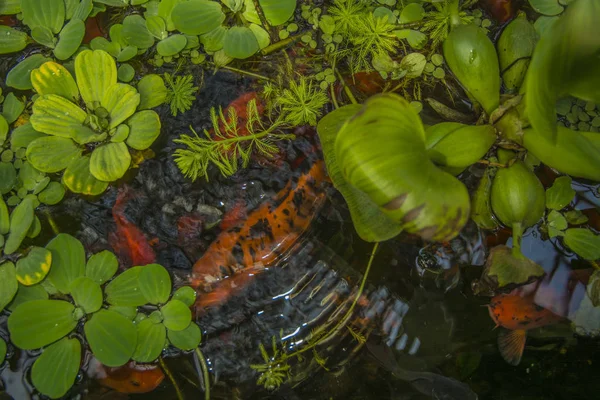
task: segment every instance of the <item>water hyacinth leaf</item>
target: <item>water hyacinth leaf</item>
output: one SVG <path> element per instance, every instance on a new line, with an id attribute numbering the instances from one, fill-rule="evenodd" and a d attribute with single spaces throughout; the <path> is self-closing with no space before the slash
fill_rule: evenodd
<path id="1" fill-rule="evenodd" d="M 558 0 L 529 0 L 529 3 L 534 10 L 539 13 L 548 16 L 554 16 L 559 14 L 563 12 L 564 8 L 560 5 Z"/>
<path id="2" fill-rule="evenodd" d="M 72 331 L 76 326 L 78 321 L 74 317 L 75 306 L 69 302 L 61 300 L 33 300 L 21 304 L 14 310 L 8 319 L 8 327 L 11 337 L 11 341 L 18 347 L 25 350 L 30 350 L 37 349 L 52 343 L 60 339 Z"/>
<path id="3" fill-rule="evenodd" d="M 31 80 L 31 71 L 40 67 L 46 62 L 50 61 L 50 59 L 38 53 L 39 54 L 34 54 L 26 58 L 10 70 L 6 78 L 6 85 L 21 90 L 28 90 L 33 88 Z"/>
<path id="4" fill-rule="evenodd" d="M 137 344 L 132 359 L 138 362 L 152 362 L 159 357 L 163 349 L 167 336 L 165 326 L 161 323 L 156 323 L 150 319 L 145 319 L 137 324 Z"/>
<path id="5" fill-rule="evenodd" d="M 164 57 L 176 55 L 186 47 L 187 43 L 187 39 L 185 35 L 177 34 L 176 35 L 172 35 L 167 38 L 160 41 L 157 45 L 156 49 L 159 55 Z"/>
<path id="6" fill-rule="evenodd" d="M 25 286 L 30 286 L 38 283 L 46 277 L 50 269 L 52 261 L 52 255 L 50 251 L 44 248 L 34 246 L 26 256 L 18 260 L 16 266 L 17 279 L 19 283 Z"/>
<path id="7" fill-rule="evenodd" d="M 25 33 L 9 27 L 8 26 L 0 25 L 0 54 L 7 54 L 20 51 L 24 49 L 27 45 L 28 41 L 28 35 Z"/>
<path id="8" fill-rule="evenodd" d="M 146 26 L 149 32 L 158 40 L 162 40 L 168 37 L 168 34 L 165 20 L 160 16 L 150 16 L 146 18 Z"/>
<path id="9" fill-rule="evenodd" d="M 87 114 L 76 105 L 62 97 L 54 94 L 41 95 L 33 104 L 33 114 L 30 119 L 31 124 L 35 130 L 50 135 L 66 138 L 72 137 L 76 129 L 85 121 Z"/>
<path id="10" fill-rule="evenodd" d="M 51 30 L 53 34 L 58 34 L 63 27 L 65 19 L 65 5 L 63 0 L 21 0 L 21 6 L 23 14 L 23 22 L 31 28 L 39 26 L 45 27 Z"/>
<path id="11" fill-rule="evenodd" d="M 79 97 L 79 90 L 75 81 L 69 71 L 63 66 L 52 61 L 44 62 L 39 68 L 31 70 L 30 80 L 33 87 L 39 95 L 49 95 L 51 94 L 60 96 L 75 103 Z M 67 112 L 70 110 L 64 110 Z"/>
<path id="12" fill-rule="evenodd" d="M 168 94 L 163 78 L 156 74 L 147 74 L 137 83 L 137 88 L 140 95 L 140 102 L 137 109 L 141 110 L 150 109 L 159 106 L 165 102 Z"/>
<path id="13" fill-rule="evenodd" d="M 113 58 L 107 52 L 100 50 L 84 50 L 75 57 L 75 67 L 77 83 L 82 97 L 89 109 L 94 110 L 100 103 L 104 97 L 107 90 L 112 86 L 117 83 L 117 73 L 116 64 Z"/>
<path id="14" fill-rule="evenodd" d="M 505 87 L 511 91 L 515 91 L 519 89 L 524 79 L 538 38 L 534 26 L 528 21 L 525 13 L 520 13 L 517 18 L 510 22 L 503 31 L 497 43 L 500 69 L 502 72 L 502 81 Z"/>
<path id="15" fill-rule="evenodd" d="M 123 21 L 123 25 L 122 34 L 124 39 L 127 43 L 136 47 L 139 49 L 146 49 L 154 45 L 154 38 L 147 28 L 145 19 L 139 15 L 128 15 Z"/>
<path id="16" fill-rule="evenodd" d="M 281 25 L 291 18 L 296 8 L 297 0 L 258 0 L 266 19 L 271 25 L 276 26 Z"/>
<path id="17" fill-rule="evenodd" d="M 226 32 L 224 39 L 223 48 L 227 56 L 239 59 L 245 59 L 255 54 L 260 49 L 256 37 L 250 29 L 245 27 L 232 27 Z"/>
<path id="18" fill-rule="evenodd" d="M 38 284 L 30 286 L 24 286 L 19 284 L 17 292 L 12 301 L 7 308 L 11 311 L 13 311 L 22 304 L 30 301 L 39 300 L 47 300 L 49 296 L 48 292 L 44 288 L 42 284 Z M 48 280 L 44 280 L 41 282 L 48 282 Z"/>
<path id="19" fill-rule="evenodd" d="M 334 146 L 337 134 L 345 122 L 361 110 L 362 106 L 358 105 L 346 105 L 328 114 L 320 120 L 317 126 L 318 135 L 321 142 L 328 173 L 335 186 L 342 194 L 348 206 L 355 229 L 362 239 L 369 242 L 376 242 L 390 239 L 398 235 L 402 230 L 401 224 L 392 220 L 370 199 L 368 195 L 349 184 L 342 173 L 341 167 L 338 162 L 334 150 Z"/>
<path id="20" fill-rule="evenodd" d="M 546 190 L 546 208 L 556 210 L 560 210 L 565 207 L 574 199 L 576 192 L 571 186 L 572 180 L 569 176 L 561 176 L 556 179 L 551 187 Z"/>
<path id="21" fill-rule="evenodd" d="M 16 183 L 16 171 L 12 163 L 0 162 L 0 195 L 3 195 L 11 191 Z"/>
<path id="22" fill-rule="evenodd" d="M 119 81 L 124 82 L 129 82 L 133 79 L 135 75 L 135 71 L 134 68 L 129 64 L 125 63 L 120 65 L 117 71 L 118 79 Z"/>
<path id="23" fill-rule="evenodd" d="M 176 347 L 182 350 L 187 351 L 192 350 L 198 347 L 200 343 L 201 339 L 201 333 L 200 329 L 196 323 L 191 322 L 188 327 L 183 330 L 179 331 L 167 330 L 167 336 L 171 344 Z"/>
<path id="24" fill-rule="evenodd" d="M 4 254 L 12 254 L 17 250 L 26 236 L 34 219 L 34 209 L 33 200 L 29 197 L 24 198 L 13 210 L 10 217 L 10 232 L 4 246 Z"/>
<path id="25" fill-rule="evenodd" d="M 0 339 L 0 363 L 1 365 L 4 361 L 6 356 L 7 350 L 7 346 L 5 341 L 1 338 Z"/>
<path id="26" fill-rule="evenodd" d="M 107 250 L 104 250 L 90 257 L 85 268 L 85 275 L 98 284 L 101 285 L 111 279 L 117 271 L 119 263 L 115 254 Z"/>
<path id="27" fill-rule="evenodd" d="M 168 272 L 163 266 L 156 264 L 150 264 L 143 267 L 139 276 L 139 286 L 146 299 L 148 304 L 163 304 L 167 302 L 171 293 L 171 280 Z"/>
<path id="28" fill-rule="evenodd" d="M 59 341 L 44 349 L 40 357 L 34 363 L 31 372 L 32 385 L 43 394 L 53 399 L 59 398 L 65 395 L 74 383 L 79 370 L 81 359 L 81 345 L 78 339 L 63 338 Z"/>
<path id="29" fill-rule="evenodd" d="M 2 110 L 2 116 L 6 119 L 7 123 L 11 124 L 16 121 L 25 109 L 25 104 L 15 96 L 15 94 L 11 92 L 5 97 Z"/>
<path id="30" fill-rule="evenodd" d="M 122 315 L 114 311 L 102 309 L 93 315 L 84 326 L 84 331 L 90 347 L 95 357 L 103 364 L 110 367 L 117 367 L 126 364 L 130 359 L 136 347 L 137 339 L 137 331 L 133 322 Z"/>
<path id="31" fill-rule="evenodd" d="M 186 328 L 190 324 L 191 320 L 191 312 L 189 307 L 181 301 L 172 299 L 160 309 L 160 311 L 164 319 L 163 322 L 166 327 L 170 330 L 176 331 L 180 331 Z"/>
<path id="32" fill-rule="evenodd" d="M 38 43 L 44 46 L 52 49 L 55 47 L 57 40 L 54 36 L 52 32 L 49 28 L 42 26 L 35 26 L 31 31 L 31 37 Z"/>
<path id="33" fill-rule="evenodd" d="M 175 291 L 172 298 L 178 300 L 190 307 L 194 304 L 196 297 L 196 292 L 192 287 L 188 286 L 183 286 Z"/>
<path id="34" fill-rule="evenodd" d="M 62 60 L 66 60 L 72 56 L 78 49 L 85 35 L 85 23 L 81 20 L 77 19 L 73 19 L 67 23 L 59 34 L 59 39 L 53 52 L 57 59 Z"/>
<path id="35" fill-rule="evenodd" d="M 75 144 L 71 139 L 55 136 L 47 136 L 35 140 L 28 146 L 26 155 L 31 164 L 37 169 L 44 172 L 51 173 L 62 171 L 73 161 L 81 157 L 82 149 Z"/>
<path id="36" fill-rule="evenodd" d="M 128 169 L 131 163 L 131 157 L 126 145 L 123 143 L 108 143 L 97 147 L 92 153 L 90 161 L 90 173 L 97 179 L 108 182 L 116 181 L 122 177 Z"/>
<path id="37" fill-rule="evenodd" d="M 497 288 L 501 288 L 510 285 L 522 285 L 533 281 L 543 276 L 545 272 L 541 266 L 523 256 L 515 256 L 510 248 L 506 246 L 496 246 L 491 250 L 485 265 L 482 280 L 493 282 L 492 287 Z"/>
<path id="38" fill-rule="evenodd" d="M 426 58 L 423 54 L 419 53 L 410 53 L 403 58 L 400 63 L 400 68 L 405 71 L 407 71 L 405 77 L 410 78 L 416 78 L 422 75 L 425 66 L 427 62 Z"/>
<path id="39" fill-rule="evenodd" d="M 527 115 L 533 129 L 553 144 L 557 143 L 556 103 L 559 98 L 571 95 L 584 100 L 600 103 L 600 75 L 598 71 L 600 63 L 597 53 L 600 46 L 600 3 L 594 0 L 577 0 L 570 5 L 558 20 L 541 38 L 532 57 L 525 85 L 525 104 Z"/>
<path id="40" fill-rule="evenodd" d="M 86 155 L 77 159 L 70 163 L 63 174 L 62 181 L 66 187 L 74 193 L 81 193 L 81 194 L 94 196 L 102 193 L 108 188 L 108 182 L 100 181 L 93 176 L 90 171 L 90 156 Z"/>
<path id="41" fill-rule="evenodd" d="M 129 85 L 118 83 L 108 88 L 101 102 L 101 104 L 109 113 L 110 120 L 109 129 L 115 128 L 129 117 L 133 115 L 140 102 L 140 96 L 136 89 Z"/>
<path id="42" fill-rule="evenodd" d="M 11 302 L 18 290 L 18 285 L 16 275 L 16 270 L 15 266 L 12 262 L 8 261 L 0 264 L 0 312 Z"/>
<path id="43" fill-rule="evenodd" d="M 17 14 L 21 12 L 21 0 L 4 0 L 0 5 L 0 15 L 12 15 Z"/>
<path id="44" fill-rule="evenodd" d="M 596 234 L 589 229 L 579 228 L 572 228 L 566 230 L 563 238 L 566 245 L 577 254 L 584 259 L 593 261 L 600 259 L 600 235 Z"/>
<path id="45" fill-rule="evenodd" d="M 146 304 L 146 299 L 139 287 L 139 276 L 143 267 L 136 266 L 129 269 L 120 274 L 107 285 L 105 289 L 106 299 L 109 304 L 119 306 L 131 306 L 136 307 Z"/>
<path id="46" fill-rule="evenodd" d="M 221 5 L 217 2 L 205 0 L 189 0 L 184 2 L 180 2 L 172 8 L 171 17 L 175 28 L 182 33 L 192 35 L 200 35 L 209 32 L 222 24 L 225 19 L 225 14 L 223 13 Z"/>
<path id="47" fill-rule="evenodd" d="M 344 176 L 351 185 L 367 194 L 376 205 L 391 219 L 398 223 L 409 232 L 417 234 L 426 240 L 448 240 L 456 236 L 467 221 L 470 211 L 470 202 L 467 188 L 454 177 L 435 166 L 428 158 L 425 143 L 425 131 L 416 110 L 402 97 L 390 94 L 384 94 L 371 97 L 356 115 L 346 122 L 339 132 L 335 142 L 335 154 Z M 388 146 L 380 146 L 383 141 Z"/>
<path id="48" fill-rule="evenodd" d="M 144 150 L 150 147 L 152 144 L 160 134 L 161 126 L 159 117 L 157 113 L 151 110 L 144 110 L 135 114 L 127 121 L 130 131 L 126 141 L 127 145 L 132 148 L 138 150 Z"/>

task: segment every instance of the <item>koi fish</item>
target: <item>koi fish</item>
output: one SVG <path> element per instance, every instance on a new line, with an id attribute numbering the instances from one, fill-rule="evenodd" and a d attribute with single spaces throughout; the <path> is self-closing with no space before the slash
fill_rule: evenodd
<path id="1" fill-rule="evenodd" d="M 127 202 L 133 195 L 127 187 L 123 187 L 119 192 L 115 203 L 112 210 L 113 216 L 116 226 L 116 232 L 109 234 L 109 241 L 112 247 L 122 260 L 125 259 L 134 266 L 141 266 L 154 263 L 156 259 L 156 255 L 150 243 L 143 232 L 134 224 L 128 220 L 125 214 L 125 209 Z"/>
<path id="2" fill-rule="evenodd" d="M 517 9 L 516 4 L 515 6 L 516 1 L 512 0 L 483 0 L 483 6 L 491 13 L 493 17 L 497 22 L 502 23 L 506 22 L 514 16 Z"/>
<path id="3" fill-rule="evenodd" d="M 132 361 L 123 366 L 115 368 L 105 366 L 99 362 L 96 358 L 92 358 L 88 366 L 87 374 L 92 378 L 98 379 L 99 383 L 104 386 L 115 390 L 121 393 L 138 394 L 151 392 L 161 384 L 165 376 L 158 365 L 142 364 L 137 364 Z"/>
<path id="4" fill-rule="evenodd" d="M 323 160 L 318 160 L 312 166 L 309 171 L 297 178 L 290 181 L 278 194 L 275 198 L 265 202 L 252 212 L 243 223 L 223 231 L 210 246 L 202 257 L 194 264 L 191 281 L 194 287 L 210 291 L 222 286 L 210 296 L 199 296 L 196 306 L 199 312 L 206 307 L 224 302 L 235 287 L 239 287 L 240 281 L 245 281 L 241 275 L 230 281 L 223 283 L 224 277 L 235 276 L 240 270 L 258 272 L 260 268 L 269 266 L 281 258 L 298 240 L 311 224 L 325 200 L 325 193 L 320 189 L 320 185 L 325 179 L 325 168 Z"/>

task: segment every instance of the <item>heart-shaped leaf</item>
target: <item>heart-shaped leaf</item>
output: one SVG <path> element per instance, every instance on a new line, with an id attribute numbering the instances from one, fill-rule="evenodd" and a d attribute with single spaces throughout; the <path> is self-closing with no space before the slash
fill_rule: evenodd
<path id="1" fill-rule="evenodd" d="M 146 299 L 148 304 L 165 304 L 169 298 L 171 291 L 171 280 L 168 272 L 163 266 L 156 264 L 150 264 L 143 267 L 139 275 L 139 286 Z"/>
<path id="2" fill-rule="evenodd" d="M 63 175 L 62 181 L 72 192 L 87 195 L 98 195 L 104 192 L 108 186 L 108 182 L 100 181 L 93 176 L 90 171 L 90 156 L 86 155 L 75 160 L 69 164 Z"/>
<path id="3" fill-rule="evenodd" d="M 97 147 L 92 153 L 90 161 L 90 172 L 96 179 L 107 182 L 115 181 L 121 178 L 129 168 L 131 161 L 131 156 L 125 143 L 109 143 Z"/>
<path id="4" fill-rule="evenodd" d="M 143 110 L 153 108 L 158 106 L 165 102 L 168 93 L 163 78 L 156 74 L 147 74 L 137 83 L 137 88 L 140 94 L 140 103 L 138 107 L 139 110 Z"/>
<path id="5" fill-rule="evenodd" d="M 102 291 L 99 284 L 86 276 L 82 276 L 74 280 L 71 285 L 70 292 L 77 306 L 79 306 L 85 313 L 90 314 L 96 312 L 101 308 L 103 300 Z"/>
<path id="6" fill-rule="evenodd" d="M 101 285 L 111 279 L 117 271 L 119 263 L 114 253 L 107 250 L 104 250 L 90 257 L 85 268 L 85 275 L 98 284 Z"/>
<path id="7" fill-rule="evenodd" d="M 81 361 L 81 345 L 78 339 L 72 339 L 64 338 L 45 349 L 33 365 L 31 373 L 31 378 L 35 388 L 48 397 L 55 399 L 64 396 L 74 383 L 78 373 Z"/>
<path id="8" fill-rule="evenodd" d="M 137 339 L 137 331 L 133 322 L 117 312 L 103 309 L 92 315 L 91 319 L 84 324 L 84 331 L 90 347 L 95 357 L 103 364 L 110 367 L 117 367 L 126 364 L 131 358 L 136 347 Z"/>
<path id="9" fill-rule="evenodd" d="M 143 267 L 136 266 L 129 269 L 119 275 L 106 286 L 105 291 L 107 302 L 113 305 L 120 306 L 140 306 L 146 304 L 146 299 L 139 286 L 139 276 Z"/>
<path id="10" fill-rule="evenodd" d="M 172 345 L 182 350 L 187 351 L 197 348 L 199 346 L 201 339 L 201 333 L 200 329 L 196 323 L 191 322 L 189 326 L 183 330 L 179 331 L 168 330 L 167 336 Z"/>
<path id="11" fill-rule="evenodd" d="M 46 277 L 50 269 L 52 261 L 52 255 L 50 251 L 44 248 L 34 246 L 26 256 L 17 261 L 16 269 L 18 281 L 23 285 L 30 286 L 38 283 Z"/>
<path id="12" fill-rule="evenodd" d="M 166 327 L 161 323 L 156 323 L 150 318 L 142 321 L 137 324 L 137 333 L 138 337 L 136 349 L 133 354 L 132 359 L 138 362 L 152 362 L 160 356 L 166 340 Z"/>
<path id="13" fill-rule="evenodd" d="M 85 251 L 81 242 L 70 234 L 59 234 L 47 244 L 46 249 L 50 250 L 52 254 L 52 266 L 48 278 L 52 283 L 60 292 L 65 294 L 70 293 L 71 285 L 77 278 L 84 276 L 85 272 Z"/>
<path id="14" fill-rule="evenodd" d="M 159 309 L 164 319 L 163 322 L 166 327 L 170 330 L 176 331 L 180 331 L 188 327 L 191 321 L 191 313 L 190 309 L 187 305 L 182 302 L 178 300 L 172 300 Z"/>

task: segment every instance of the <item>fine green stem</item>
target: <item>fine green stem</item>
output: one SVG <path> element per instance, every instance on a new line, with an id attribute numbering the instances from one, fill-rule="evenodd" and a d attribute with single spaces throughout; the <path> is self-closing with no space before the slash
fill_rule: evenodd
<path id="1" fill-rule="evenodd" d="M 55 221 L 51 214 L 46 210 L 44 213 L 48 221 L 54 234 L 57 235 L 61 232 L 60 231 L 58 228 L 58 226 Z"/>
<path id="2" fill-rule="evenodd" d="M 178 384 L 175 379 L 170 370 L 167 366 L 162 357 L 160 357 L 159 360 L 161 367 L 173 385 L 175 389 L 177 397 L 178 400 L 184 400 L 184 397 Z"/>
<path id="3" fill-rule="evenodd" d="M 273 43 L 261 50 L 261 54 L 264 55 L 268 55 L 283 48 L 292 43 L 300 38 L 305 34 L 303 33 L 297 35 L 291 36 L 287 38 Z"/>
<path id="4" fill-rule="evenodd" d="M 344 91 L 348 97 L 352 104 L 358 104 L 358 102 L 352 93 L 350 89 L 346 84 L 340 72 L 336 69 L 335 71 L 341 84 L 343 85 Z"/>
<path id="5" fill-rule="evenodd" d="M 247 71 L 229 66 L 224 66 L 220 68 L 226 69 L 237 73 L 243 74 L 254 77 L 258 79 L 265 80 L 269 82 L 273 82 L 273 80 L 272 79 L 262 75 Z"/>
<path id="6" fill-rule="evenodd" d="M 335 109 L 338 109 L 339 107 L 335 93 L 334 84 L 331 84 L 330 87 L 330 92 L 333 104 Z"/>
<path id="7" fill-rule="evenodd" d="M 204 383 L 205 391 L 205 400 L 210 400 L 210 384 L 208 367 L 206 361 L 206 360 L 203 354 L 200 350 L 198 346 L 195 350 L 195 352 L 199 360 L 203 374 Z"/>

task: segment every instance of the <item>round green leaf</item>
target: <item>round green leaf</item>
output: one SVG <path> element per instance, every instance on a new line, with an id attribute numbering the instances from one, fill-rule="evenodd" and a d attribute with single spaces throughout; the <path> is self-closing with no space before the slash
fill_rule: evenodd
<path id="1" fill-rule="evenodd" d="M 217 2 L 205 0 L 189 0 L 184 2 L 180 2 L 173 7 L 171 14 L 172 21 L 176 29 L 182 33 L 192 35 L 200 35 L 208 32 L 216 28 L 222 24 L 225 19 L 225 15 L 222 11 L 221 5 Z"/>
<path id="2" fill-rule="evenodd" d="M 58 182 L 50 182 L 46 188 L 38 194 L 38 198 L 41 203 L 48 205 L 54 205 L 59 203 L 63 198 L 65 193 L 65 189 L 63 185 Z"/>
<path id="3" fill-rule="evenodd" d="M 74 317 L 75 307 L 69 302 L 61 300 L 32 300 L 24 303 L 18 306 L 12 313 L 8 319 L 8 328 L 11 336 L 11 340 L 17 347 L 27 350 L 36 349 L 52 343 L 60 339 L 73 330 L 76 326 L 78 321 Z"/>
<path id="4" fill-rule="evenodd" d="M 110 120 L 109 129 L 115 128 L 116 127 L 128 118 L 133 115 L 140 102 L 140 94 L 131 86 L 126 84 L 118 83 L 109 88 L 106 92 L 101 104 L 109 113 Z"/>
<path id="5" fill-rule="evenodd" d="M 15 151 L 21 148 L 25 148 L 34 140 L 38 138 L 46 136 L 46 135 L 40 132 L 36 131 L 33 127 L 29 121 L 13 130 L 11 134 L 10 140 L 11 146 L 11 150 Z"/>
<path id="6" fill-rule="evenodd" d="M 245 59 L 255 54 L 259 49 L 259 45 L 255 35 L 248 27 L 231 27 L 225 35 L 223 47 L 225 54 L 232 58 Z"/>
<path id="7" fill-rule="evenodd" d="M 128 319 L 132 321 L 134 320 L 138 313 L 137 312 L 137 307 L 127 306 L 113 306 L 111 305 L 108 309 L 116 312 L 124 316 Z"/>
<path id="8" fill-rule="evenodd" d="M 30 79 L 31 85 L 39 95 L 48 95 L 53 94 L 64 98 L 72 102 L 77 100 L 79 96 L 79 90 L 70 72 L 64 66 L 52 61 L 47 61 L 37 68 L 32 70 L 30 74 Z M 85 116 L 84 114 L 83 119 L 79 118 L 77 122 L 83 122 Z M 64 112 L 69 112 L 70 110 L 65 109 Z"/>
<path id="9" fill-rule="evenodd" d="M 0 195 L 3 195 L 11 191 L 16 183 L 16 171 L 12 163 L 0 162 Z"/>
<path id="10" fill-rule="evenodd" d="M 126 145 L 123 143 L 109 143 L 97 147 L 92 153 L 90 161 L 90 172 L 96 179 L 107 182 L 115 181 L 121 178 L 129 168 L 131 161 L 131 157 Z"/>
<path id="11" fill-rule="evenodd" d="M 58 60 L 66 60 L 72 56 L 76 52 L 83 40 L 85 33 L 85 23 L 81 20 L 77 19 L 73 19 L 66 24 L 59 35 L 59 40 L 54 50 L 54 54 Z"/>
<path id="12" fill-rule="evenodd" d="M 280 25 L 286 22 L 293 14 L 296 8 L 297 0 L 259 0 L 259 3 L 262 9 L 267 20 L 271 25 L 276 26 Z"/>
<path id="13" fill-rule="evenodd" d="M 171 344 L 178 348 L 182 350 L 191 350 L 199 346 L 201 339 L 201 333 L 200 329 L 197 324 L 191 322 L 189 326 L 183 330 L 179 331 L 168 330 L 167 336 Z"/>
<path id="14" fill-rule="evenodd" d="M 84 325 L 84 331 L 90 347 L 95 357 L 103 364 L 110 367 L 117 367 L 126 364 L 130 359 L 136 347 L 137 339 L 137 331 L 133 322 L 117 312 L 103 309 L 92 315 L 91 319 Z"/>
<path id="15" fill-rule="evenodd" d="M 191 313 L 190 309 L 187 305 L 182 302 L 178 300 L 171 300 L 160 309 L 164 319 L 163 322 L 166 327 L 170 330 L 176 331 L 180 331 L 186 328 L 190 324 L 191 320 Z"/>
<path id="16" fill-rule="evenodd" d="M 143 267 L 136 266 L 129 269 L 119 275 L 105 287 L 106 301 L 112 305 L 121 306 L 131 306 L 136 307 L 146 304 L 146 299 L 139 286 L 139 276 Z"/>
<path id="17" fill-rule="evenodd" d="M 136 56 L 138 52 L 138 51 L 137 47 L 129 45 L 125 47 L 118 53 L 117 57 L 117 61 L 120 62 L 125 62 L 130 60 Z"/>
<path id="18" fill-rule="evenodd" d="M 45 349 L 33 365 L 31 375 L 32 382 L 36 389 L 46 396 L 54 399 L 64 396 L 74 383 L 78 373 L 81 361 L 81 345 L 78 339 L 72 339 L 64 338 Z"/>
<path id="19" fill-rule="evenodd" d="M 94 110 L 100 103 L 104 97 L 107 90 L 113 85 L 117 83 L 117 72 L 115 60 L 106 52 L 101 50 L 84 50 L 78 54 L 75 60 L 75 70 L 77 82 L 82 97 L 89 109 Z"/>
<path id="20" fill-rule="evenodd" d="M 63 97 L 53 94 L 47 94 L 39 97 L 35 102 L 33 106 L 33 114 L 30 121 L 34 129 L 45 134 L 66 138 L 72 138 L 78 129 L 80 128 L 88 115 L 76 105 Z"/>
<path id="21" fill-rule="evenodd" d="M 119 263 L 114 253 L 107 250 L 105 250 L 91 256 L 87 263 L 85 271 L 86 276 L 88 277 L 98 284 L 101 285 L 111 279 L 117 271 Z"/>
<path id="22" fill-rule="evenodd" d="M 157 45 L 156 49 L 159 55 L 164 57 L 176 55 L 185 48 L 187 44 L 187 37 L 181 34 L 176 34 L 170 36 L 167 38 L 160 41 Z"/>
<path id="23" fill-rule="evenodd" d="M 75 302 L 85 313 L 90 314 L 96 312 L 101 308 L 103 300 L 102 291 L 99 284 L 86 276 L 83 276 L 76 279 L 72 282 L 70 292 Z"/>
<path id="24" fill-rule="evenodd" d="M 225 27 L 220 25 L 218 27 L 200 36 L 200 41 L 204 46 L 205 51 L 215 52 L 220 50 L 223 48 L 224 40 L 226 34 L 229 29 Z"/>
<path id="25" fill-rule="evenodd" d="M 544 15 L 549 16 L 554 16 L 559 14 L 563 12 L 564 8 L 560 5 L 558 0 L 529 0 L 531 7 L 537 12 Z"/>
<path id="26" fill-rule="evenodd" d="M 252 31 L 256 38 L 259 45 L 259 48 L 262 49 L 270 45 L 271 41 L 270 37 L 268 32 L 260 26 L 256 24 L 250 24 L 249 29 Z"/>
<path id="27" fill-rule="evenodd" d="M 148 16 L 146 19 L 146 26 L 149 32 L 158 40 L 162 40 L 168 37 L 168 34 L 165 20 L 160 16 Z"/>
<path id="28" fill-rule="evenodd" d="M 161 126 L 160 119 L 157 113 L 152 110 L 144 110 L 133 115 L 126 123 L 130 127 L 130 131 L 126 141 L 127 145 L 132 148 L 138 150 L 144 150 L 151 146 L 160 134 Z"/>
<path id="29" fill-rule="evenodd" d="M 65 294 L 70 293 L 71 285 L 77 278 L 84 276 L 85 272 L 85 251 L 81 242 L 70 234 L 59 234 L 47 244 L 46 248 L 52 252 L 52 266 L 48 278 L 58 291 Z"/>
<path id="30" fill-rule="evenodd" d="M 138 337 L 136 348 L 133 354 L 132 359 L 138 362 L 152 362 L 160 356 L 166 341 L 166 327 L 161 323 L 155 323 L 150 319 L 146 319 L 137 323 L 137 339 Z"/>
<path id="31" fill-rule="evenodd" d="M 28 41 L 28 35 L 24 32 L 22 32 L 4 25 L 0 25 L 0 54 L 6 54 L 20 51 L 24 49 L 27 45 Z"/>
<path id="32" fill-rule="evenodd" d="M 31 37 L 38 43 L 42 45 L 50 48 L 54 48 L 56 43 L 56 39 L 53 34 L 51 30 L 46 27 L 42 26 L 35 26 L 31 31 Z"/>
<path id="33" fill-rule="evenodd" d="M 7 205 L 1 195 L 0 198 L 0 236 L 5 235 L 9 232 L 10 228 L 10 218 Z"/>
<path id="34" fill-rule="evenodd" d="M 146 299 L 148 304 L 161 304 L 166 303 L 169 298 L 171 291 L 171 280 L 168 272 L 163 266 L 156 264 L 150 264 L 143 267 L 139 275 L 139 286 Z"/>
<path id="35" fill-rule="evenodd" d="M 584 259 L 593 261 L 600 259 L 600 235 L 598 235 L 588 229 L 580 228 L 573 228 L 565 230 L 564 242 L 568 247 Z"/>
<path id="36" fill-rule="evenodd" d="M 137 88 L 140 95 L 140 102 L 138 108 L 140 110 L 150 109 L 159 106 L 165 102 L 168 94 L 164 81 L 161 76 L 154 74 L 147 74 L 137 83 Z"/>
<path id="37" fill-rule="evenodd" d="M 66 168 L 73 161 L 81 157 L 82 150 L 71 139 L 54 136 L 48 136 L 37 139 L 30 144 L 27 149 L 27 158 L 32 165 L 37 169 L 43 172 L 51 173 L 58 172 Z"/>
<path id="38" fill-rule="evenodd" d="M 403 7 L 399 19 L 399 23 L 402 24 L 419 21 L 423 19 L 425 12 L 422 5 L 418 3 L 411 3 Z"/>
<path id="39" fill-rule="evenodd" d="M 29 301 L 40 300 L 48 300 L 49 294 L 42 284 L 50 281 L 44 279 L 41 284 L 30 286 L 24 286 L 19 284 L 17 292 L 12 301 L 7 308 L 11 311 L 13 311 L 22 304 Z"/>
<path id="40" fill-rule="evenodd" d="M 25 105 L 23 101 L 18 98 L 12 91 L 5 97 L 2 110 L 2 115 L 6 120 L 9 125 L 16 121 L 25 109 Z"/>
<path id="41" fill-rule="evenodd" d="M 34 54 L 26 58 L 10 70 L 6 78 L 6 84 L 11 87 L 21 90 L 29 90 L 33 88 L 30 77 L 33 70 L 38 68 L 46 62 L 51 60 L 38 53 L 39 54 Z"/>
<path id="42" fill-rule="evenodd" d="M 47 0 L 43 1 L 37 0 L 21 0 L 21 4 L 23 20 L 25 24 L 32 28 L 39 26 L 45 27 L 52 31 L 53 34 L 58 34 L 62 28 L 65 20 L 65 13 L 66 13 L 64 1 L 52 0 Z"/>
<path id="43" fill-rule="evenodd" d="M 70 190 L 75 193 L 80 193 L 86 195 L 98 195 L 104 192 L 108 186 L 108 182 L 100 181 L 93 176 L 90 171 L 90 156 L 86 155 L 71 162 L 65 171 L 62 180 L 65 185 Z"/>
<path id="44" fill-rule="evenodd" d="M 118 71 L 118 77 L 119 81 L 125 82 L 129 82 L 133 79 L 135 75 L 135 71 L 133 67 L 129 64 L 125 63 L 119 66 Z"/>
<path id="45" fill-rule="evenodd" d="M 127 43 L 141 49 L 146 49 L 150 47 L 154 44 L 154 38 L 147 28 L 145 19 L 139 15 L 128 15 L 123 21 L 123 26 L 122 33 L 123 37 Z"/>
<path id="46" fill-rule="evenodd" d="M 0 339 L 0 363 L 1 365 L 4 361 L 6 356 L 7 350 L 7 346 L 5 341 L 1 338 Z"/>
<path id="47" fill-rule="evenodd" d="M 27 197 L 20 202 L 11 213 L 10 222 L 10 232 L 4 246 L 4 254 L 12 254 L 18 249 L 29 230 L 34 219 L 34 207 L 33 200 L 29 197 Z"/>
<path id="48" fill-rule="evenodd" d="M 192 287 L 188 286 L 183 286 L 175 291 L 173 295 L 173 299 L 181 301 L 189 307 L 193 305 L 196 299 L 196 292 Z"/>
<path id="49" fill-rule="evenodd" d="M 17 292 L 18 288 L 15 265 L 12 262 L 8 261 L 0 264 L 0 311 L 2 311 L 7 304 L 9 304 Z"/>
<path id="50" fill-rule="evenodd" d="M 569 176 L 561 176 L 556 179 L 551 187 L 546 190 L 546 208 L 556 210 L 560 210 L 565 207 L 574 199 L 576 192 L 571 186 L 572 180 Z"/>
<path id="51" fill-rule="evenodd" d="M 38 247 L 33 247 L 27 255 L 27 256 L 18 260 L 16 266 L 17 278 L 20 283 L 25 286 L 30 286 L 38 283 L 46 277 L 50 269 L 52 261 L 52 255 L 50 251 L 44 248 Z"/>

